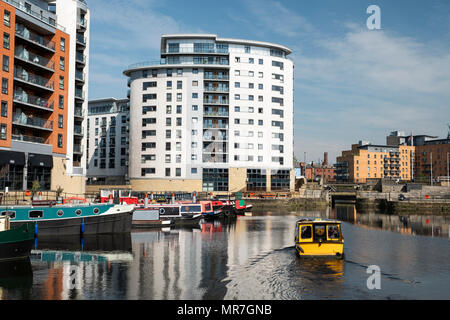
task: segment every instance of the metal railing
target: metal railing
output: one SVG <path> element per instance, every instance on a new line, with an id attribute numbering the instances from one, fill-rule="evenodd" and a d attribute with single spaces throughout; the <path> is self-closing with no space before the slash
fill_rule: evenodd
<path id="1" fill-rule="evenodd" d="M 24 135 L 14 135 L 13 133 L 12 138 L 12 140 L 29 142 L 45 144 L 45 138 L 32 136 Z"/>
<path id="2" fill-rule="evenodd" d="M 204 99 L 203 103 L 204 102 L 206 104 L 229 104 L 229 100 L 225 99 Z"/>
<path id="3" fill-rule="evenodd" d="M 5 0 L 3 1 L 10 4 L 13 6 L 21 11 L 22 11 L 45 23 L 51 26 L 59 29 L 65 32 L 65 27 L 62 26 L 56 23 L 56 17 L 55 15 L 55 19 L 42 16 L 41 13 L 35 12 L 28 8 L 24 5 L 16 1 L 12 0 Z"/>
<path id="4" fill-rule="evenodd" d="M 42 128 L 47 129 L 53 129 L 53 121 L 37 117 L 31 116 L 29 116 L 23 113 L 14 113 L 13 116 L 13 123 L 16 124 L 24 125 Z"/>
<path id="5" fill-rule="evenodd" d="M 20 93 L 16 91 L 15 93 L 14 91 L 14 100 L 16 101 L 25 103 L 33 105 L 51 110 L 53 110 L 53 103 L 48 100 L 44 98 L 28 94 L 26 92 L 22 92 Z"/>
<path id="6" fill-rule="evenodd" d="M 34 43 L 44 47 L 53 51 L 55 50 L 55 43 L 52 41 L 48 40 L 42 36 L 34 32 L 29 30 L 25 27 L 24 26 L 19 24 L 15 31 L 16 35 L 18 35 L 23 38 Z"/>
<path id="7" fill-rule="evenodd" d="M 48 59 L 41 56 L 28 51 L 29 50 L 15 50 L 15 57 L 33 64 L 42 66 L 43 67 L 49 69 L 54 70 L 54 62 L 53 62 Z"/>
<path id="8" fill-rule="evenodd" d="M 28 83 L 40 86 L 49 89 L 53 90 L 54 88 L 54 82 L 48 79 L 33 73 L 29 73 L 24 70 L 20 71 L 16 68 L 14 71 L 14 77 Z"/>

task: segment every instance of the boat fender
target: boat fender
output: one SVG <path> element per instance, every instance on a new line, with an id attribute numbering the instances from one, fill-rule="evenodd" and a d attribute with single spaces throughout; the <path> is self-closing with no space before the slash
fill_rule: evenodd
<path id="1" fill-rule="evenodd" d="M 164 214 L 165 213 L 165 209 L 164 208 L 160 208 L 160 214 Z"/>
<path id="2" fill-rule="evenodd" d="M 34 233 L 36 237 L 38 234 L 38 224 L 39 223 L 35 222 L 35 228 Z"/>
<path id="3" fill-rule="evenodd" d="M 85 226 L 84 219 L 82 219 L 81 228 L 81 233 L 83 234 L 85 231 Z"/>
<path id="4" fill-rule="evenodd" d="M 83 251 L 84 247 L 84 237 L 81 237 L 81 248 Z"/>
<path id="5" fill-rule="evenodd" d="M 38 239 L 39 238 L 35 237 L 34 246 L 35 249 L 37 249 L 38 243 Z"/>

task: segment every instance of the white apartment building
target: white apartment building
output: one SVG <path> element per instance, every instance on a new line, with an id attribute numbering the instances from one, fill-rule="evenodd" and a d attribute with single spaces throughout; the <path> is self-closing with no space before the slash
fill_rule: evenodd
<path id="1" fill-rule="evenodd" d="M 63 26 L 70 37 L 70 59 L 68 65 L 69 69 L 68 80 L 68 95 L 69 99 L 68 108 L 68 133 L 67 150 L 68 161 L 66 161 L 67 173 L 68 175 L 84 177 L 86 174 L 86 169 L 85 165 L 86 161 L 86 122 L 85 118 L 87 113 L 88 104 L 89 52 L 90 14 L 86 1 L 82 0 L 54 0 L 49 2 L 49 10 L 55 13 L 57 17 L 57 23 Z"/>
<path id="2" fill-rule="evenodd" d="M 107 98 L 89 101 L 88 107 L 87 124 L 87 147 L 86 151 L 87 165 L 86 163 L 88 184 L 107 185 L 122 185 L 126 183 L 128 172 L 128 151 L 129 129 L 129 99 L 124 99 Z"/>
<path id="3" fill-rule="evenodd" d="M 292 190 L 294 185 L 293 158 L 293 63 L 288 57 L 292 50 L 280 45 L 266 42 L 222 38 L 209 34 L 176 34 L 161 36 L 161 59 L 155 62 L 145 62 L 130 66 L 123 73 L 129 77 L 130 119 L 130 147 L 129 178 L 133 189 L 143 191 L 201 191 L 232 192 L 256 190 Z"/>

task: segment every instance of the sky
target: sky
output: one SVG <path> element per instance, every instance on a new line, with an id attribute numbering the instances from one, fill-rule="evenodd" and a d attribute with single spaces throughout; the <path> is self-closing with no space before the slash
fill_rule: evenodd
<path id="1" fill-rule="evenodd" d="M 328 152 L 331 164 L 345 150 L 361 140 L 384 145 L 390 132 L 398 130 L 406 133 L 435 135 L 441 138 L 446 137 L 450 120 L 450 1 L 358 0 L 337 1 L 333 0 L 293 0 L 289 1 L 259 0 L 196 1 L 160 0 L 88 0 L 91 16 L 89 83 L 89 99 L 112 97 L 125 98 L 128 87 L 123 71 L 136 62 L 160 60 L 160 38 L 162 34 L 184 33 L 202 33 L 215 34 L 223 38 L 235 38 L 271 42 L 289 47 L 292 51 L 290 57 L 294 62 L 294 154 L 299 161 L 322 161 L 324 152 Z M 378 5 L 381 13 L 381 30 L 369 30 L 366 23 L 371 14 L 366 11 L 370 5 Z"/>

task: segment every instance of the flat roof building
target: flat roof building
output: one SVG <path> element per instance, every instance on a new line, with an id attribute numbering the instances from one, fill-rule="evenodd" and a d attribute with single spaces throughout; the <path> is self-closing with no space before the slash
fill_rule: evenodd
<path id="1" fill-rule="evenodd" d="M 294 185 L 293 158 L 293 63 L 288 57 L 290 49 L 273 43 L 234 39 L 225 39 L 209 34 L 177 34 L 161 36 L 161 57 L 158 61 L 139 63 L 131 66 L 123 72 L 128 78 L 130 105 L 130 146 L 129 179 L 134 190 L 214 191 L 233 192 L 248 190 L 292 190 Z"/>

